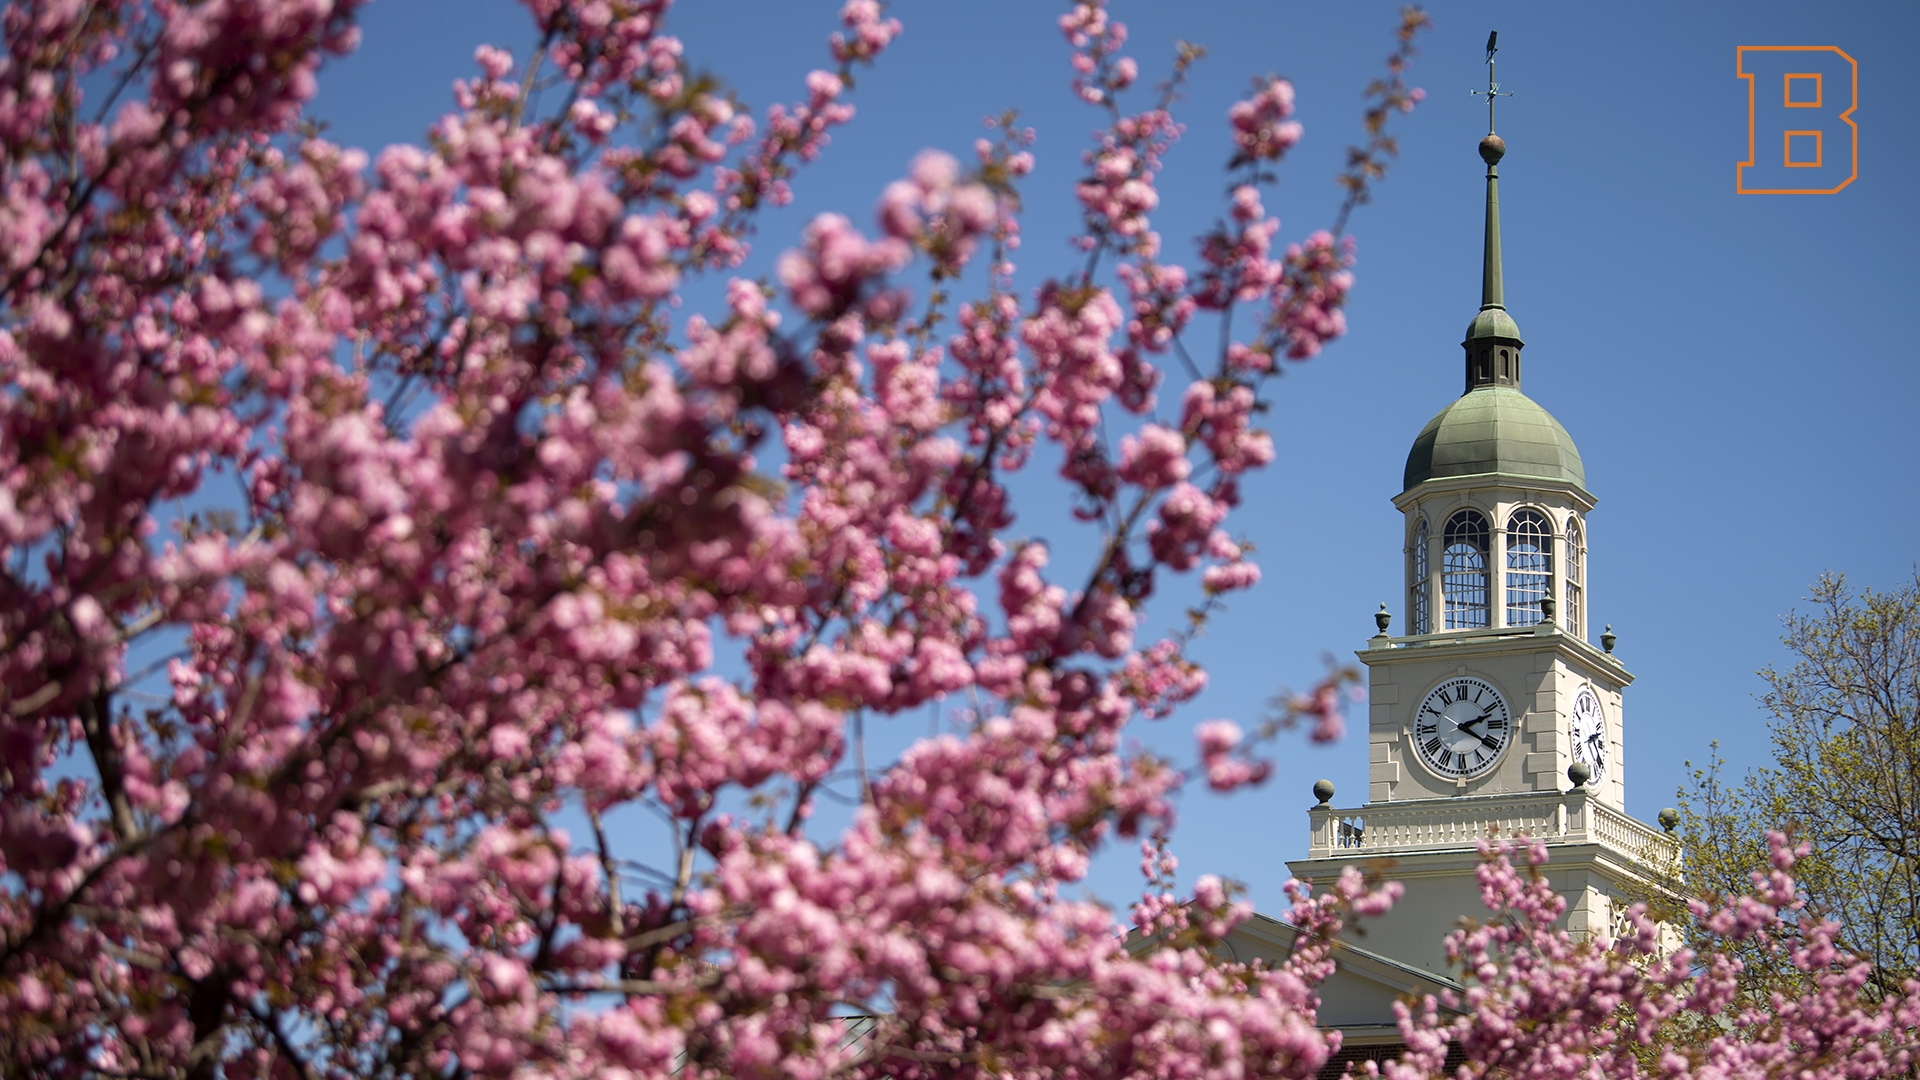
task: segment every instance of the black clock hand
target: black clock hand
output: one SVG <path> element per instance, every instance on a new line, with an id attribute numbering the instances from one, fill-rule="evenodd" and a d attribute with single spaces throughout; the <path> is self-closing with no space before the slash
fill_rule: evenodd
<path id="1" fill-rule="evenodd" d="M 1471 720 L 1461 723 L 1457 723 L 1456 727 L 1471 734 L 1470 729 L 1475 725 L 1487 720 L 1492 714 L 1494 710 L 1494 706 L 1489 706 L 1483 713 Z"/>
<path id="2" fill-rule="evenodd" d="M 1490 717 L 1495 709 L 1490 705 L 1481 715 L 1463 723 L 1452 721 L 1451 717 L 1446 717 L 1459 731 L 1476 737 L 1482 745 L 1491 750 L 1499 750 L 1501 745 L 1498 740 L 1486 733 L 1478 733 L 1470 730 L 1476 725 Z"/>
<path id="3" fill-rule="evenodd" d="M 1484 716 L 1455 726 L 1462 732 L 1473 736 L 1478 739 L 1481 744 L 1496 751 L 1500 748 L 1500 742 L 1490 734 L 1471 731 L 1472 726 L 1487 718 Z"/>

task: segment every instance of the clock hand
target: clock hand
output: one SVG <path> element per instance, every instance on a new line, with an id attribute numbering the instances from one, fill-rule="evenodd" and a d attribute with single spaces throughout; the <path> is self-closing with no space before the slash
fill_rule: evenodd
<path id="1" fill-rule="evenodd" d="M 1462 732 L 1472 736 L 1491 749 L 1499 749 L 1500 743 L 1494 737 L 1486 733 L 1471 730 L 1474 725 L 1486 718 L 1482 717 L 1455 726 Z"/>
<path id="2" fill-rule="evenodd" d="M 1499 751 L 1501 745 L 1498 740 L 1489 734 L 1476 732 L 1472 730 L 1474 726 L 1488 719 L 1496 709 L 1491 705 L 1474 719 L 1461 723 L 1456 723 L 1455 727 L 1464 733 L 1475 736 L 1481 744 L 1491 750 Z"/>
<path id="3" fill-rule="evenodd" d="M 1474 737 L 1484 746 L 1491 750 L 1498 751 L 1501 747 L 1500 742 L 1489 734 L 1475 732 L 1471 729 L 1477 724 L 1487 719 L 1492 715 L 1494 708 L 1490 706 L 1485 712 L 1471 720 L 1464 722 L 1455 721 L 1444 713 L 1439 714 L 1459 731 Z"/>

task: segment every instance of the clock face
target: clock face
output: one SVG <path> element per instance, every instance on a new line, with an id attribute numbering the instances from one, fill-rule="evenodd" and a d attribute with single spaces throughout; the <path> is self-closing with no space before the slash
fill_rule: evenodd
<path id="1" fill-rule="evenodd" d="M 1498 690 L 1481 679 L 1463 676 L 1450 679 L 1434 689 L 1421 704 L 1413 722 L 1415 750 L 1424 763 L 1441 775 L 1464 779 L 1484 772 L 1495 763 L 1512 740 L 1513 722 L 1507 704 Z"/>
<path id="2" fill-rule="evenodd" d="M 1590 687 L 1583 687 L 1577 694 L 1572 707 L 1570 726 L 1573 759 L 1587 766 L 1591 772 L 1590 785 L 1599 785 L 1606 777 L 1608 736 L 1606 721 L 1599 699 Z"/>

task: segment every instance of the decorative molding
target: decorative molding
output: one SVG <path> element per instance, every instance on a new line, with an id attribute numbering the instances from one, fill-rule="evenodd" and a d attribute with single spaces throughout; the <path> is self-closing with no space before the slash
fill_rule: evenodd
<path id="1" fill-rule="evenodd" d="M 1355 652 L 1366 664 L 1463 659 L 1512 654 L 1517 649 L 1530 651 L 1535 649 L 1556 651 L 1580 673 L 1612 688 L 1629 686 L 1635 679 L 1618 660 L 1585 640 L 1564 632 L 1556 624 L 1540 624 L 1522 627 L 1457 630 L 1390 638 L 1384 642 L 1369 642 L 1369 648 Z"/>
<path id="2" fill-rule="evenodd" d="M 1674 839 L 1603 803 L 1584 790 L 1411 800 L 1349 809 L 1318 807 L 1310 809 L 1310 859 L 1361 855 L 1382 856 L 1414 852 L 1471 849 L 1488 836 L 1526 836 L 1556 844 L 1597 843 L 1645 864 L 1664 864 L 1674 859 Z"/>

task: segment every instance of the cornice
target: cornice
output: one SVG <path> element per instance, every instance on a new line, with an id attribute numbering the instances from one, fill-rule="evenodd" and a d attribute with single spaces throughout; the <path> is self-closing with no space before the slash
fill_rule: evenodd
<path id="1" fill-rule="evenodd" d="M 1520 501 L 1527 501 L 1527 496 L 1549 493 L 1565 496 L 1583 513 L 1590 512 L 1597 504 L 1597 498 L 1582 488 L 1572 484 L 1552 481 L 1545 478 L 1511 473 L 1493 472 L 1454 477 L 1429 479 L 1393 497 L 1392 502 L 1404 513 L 1416 502 L 1433 496 L 1459 492 L 1494 490 L 1507 490 L 1522 493 Z"/>
<path id="2" fill-rule="evenodd" d="M 1368 647 L 1354 653 L 1363 663 L 1466 660 L 1524 652 L 1528 653 L 1553 650 L 1575 667 L 1587 669 L 1587 674 L 1611 680 L 1624 688 L 1635 680 L 1618 659 L 1581 638 L 1566 633 L 1556 624 L 1543 623 L 1532 627 L 1455 631 L 1399 637 L 1377 636 L 1369 640 Z"/>

